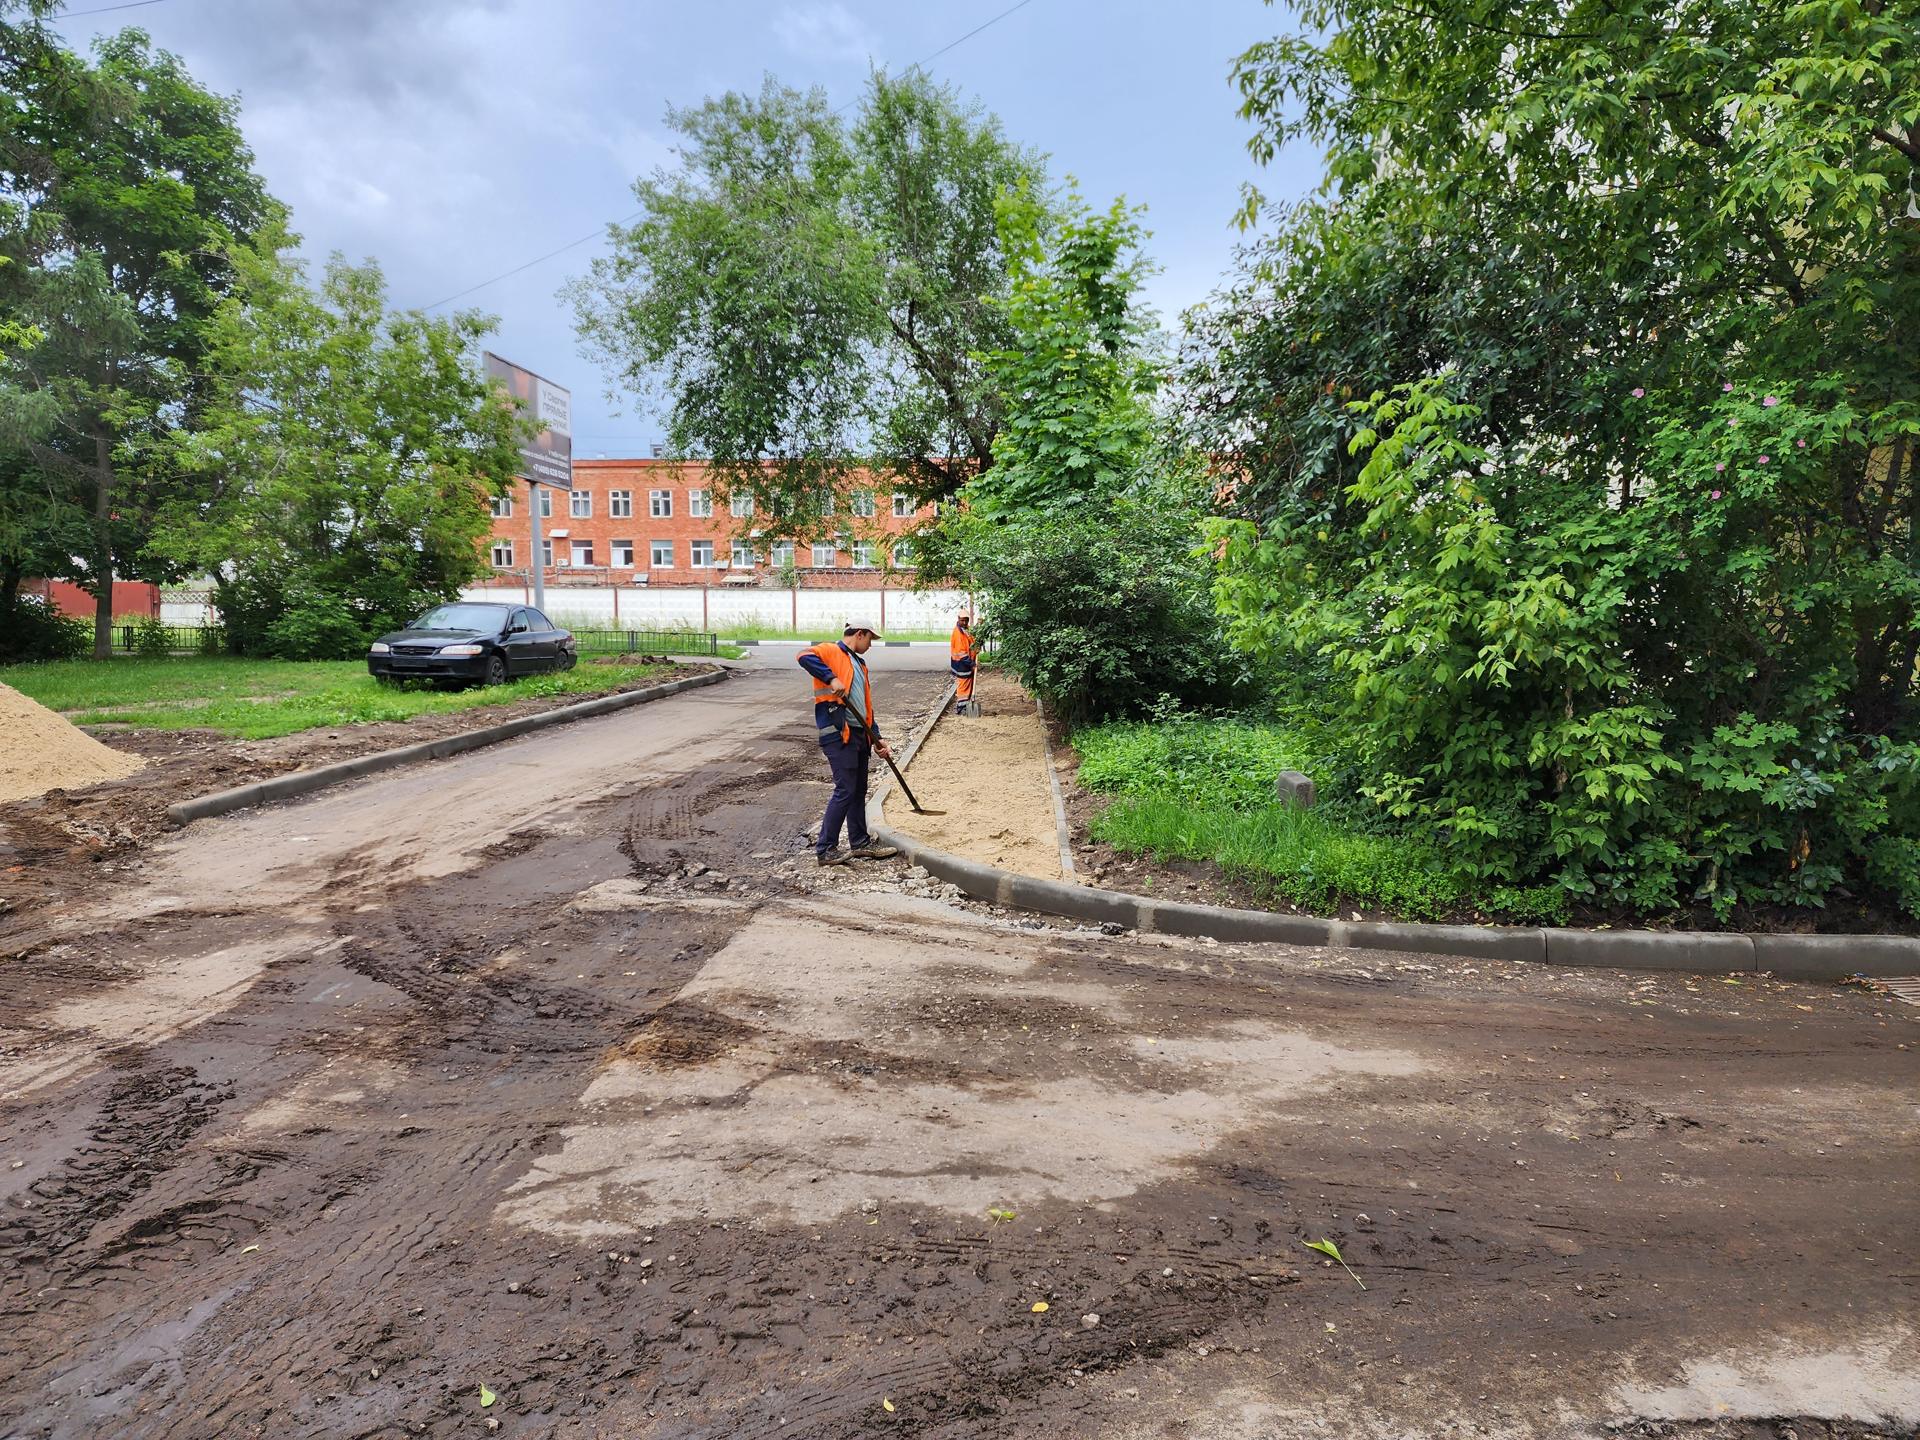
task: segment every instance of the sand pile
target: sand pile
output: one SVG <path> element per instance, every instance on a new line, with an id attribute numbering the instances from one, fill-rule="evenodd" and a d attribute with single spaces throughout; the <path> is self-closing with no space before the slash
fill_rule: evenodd
<path id="1" fill-rule="evenodd" d="M 57 788 L 76 788 L 127 776 L 143 767 L 144 759 L 112 749 L 89 736 L 53 712 L 5 685 L 0 683 L 0 803 L 33 797 Z"/>
<path id="2" fill-rule="evenodd" d="M 997 676 L 983 688 L 984 717 L 963 719 L 950 713 L 935 727 L 906 774 L 922 805 L 947 812 L 940 816 L 916 815 L 897 788 L 888 793 L 886 823 L 947 852 L 1026 875 L 1055 880 L 1062 878 L 1057 830 L 1046 769 L 1043 725 L 1030 699 Z"/>

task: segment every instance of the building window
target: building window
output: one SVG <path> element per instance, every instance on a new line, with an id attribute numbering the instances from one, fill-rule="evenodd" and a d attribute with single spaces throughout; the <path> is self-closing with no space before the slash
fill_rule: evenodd
<path id="1" fill-rule="evenodd" d="M 816 568 L 834 568 L 837 563 L 837 552 L 835 544 L 815 542 L 812 546 L 812 565 Z"/>
<path id="2" fill-rule="evenodd" d="M 910 518 L 915 512 L 915 507 L 911 495 L 895 492 L 892 498 L 892 513 L 895 518 Z"/>
<path id="3" fill-rule="evenodd" d="M 631 518 L 633 514 L 633 492 L 629 490 L 609 490 L 609 518 Z"/>
<path id="4" fill-rule="evenodd" d="M 690 564 L 696 568 L 709 568 L 715 565 L 715 549 L 713 540 L 695 540 L 690 542 Z"/>
<path id="5" fill-rule="evenodd" d="M 819 508 L 819 514 L 823 517 L 832 517 L 835 513 L 835 497 L 831 491 L 824 491 L 821 496 Z"/>
<path id="6" fill-rule="evenodd" d="M 631 540 L 616 540 L 610 542 L 611 554 L 610 565 L 615 568 L 629 568 L 633 566 L 634 544 Z"/>
<path id="7" fill-rule="evenodd" d="M 732 542 L 730 563 L 733 568 L 751 569 L 757 564 L 757 556 L 751 543 L 737 540 Z"/>
<path id="8" fill-rule="evenodd" d="M 851 513 L 857 517 L 873 517 L 876 513 L 876 508 L 874 492 L 870 490 L 854 490 L 850 496 Z"/>
<path id="9" fill-rule="evenodd" d="M 776 568 L 784 568 L 792 566 L 795 562 L 795 544 L 791 541 L 780 541 L 773 544 L 770 551 L 770 563 Z"/>
<path id="10" fill-rule="evenodd" d="M 670 518 L 673 513 L 672 495 L 670 490 L 664 489 L 650 490 L 649 502 L 650 508 L 649 513 L 652 518 Z"/>
<path id="11" fill-rule="evenodd" d="M 538 511 L 540 518 L 547 519 L 553 517 L 553 493 L 550 488 L 543 486 L 537 487 L 538 495 Z"/>
<path id="12" fill-rule="evenodd" d="M 655 540 L 650 542 L 650 564 L 652 568 L 671 568 L 673 564 L 673 542 L 669 540 Z"/>
<path id="13" fill-rule="evenodd" d="M 911 568 L 914 564 L 911 541 L 896 542 L 892 548 L 892 564 L 897 567 Z"/>
<path id="14" fill-rule="evenodd" d="M 592 517 L 591 492 L 580 490 L 570 492 L 569 503 L 569 514 L 572 519 L 587 519 Z"/>
<path id="15" fill-rule="evenodd" d="M 851 548 L 854 568 L 877 568 L 877 547 L 872 541 L 854 542 Z"/>
<path id="16" fill-rule="evenodd" d="M 514 503 L 511 496 L 493 496 L 491 502 L 491 513 L 494 518 L 511 518 L 514 513 Z"/>
<path id="17" fill-rule="evenodd" d="M 544 538 L 541 542 L 541 563 L 544 568 L 553 569 L 554 561 L 553 541 Z"/>
<path id="18" fill-rule="evenodd" d="M 491 564 L 498 569 L 510 569 L 514 564 L 514 548 L 512 543 L 507 541 L 496 541 L 491 547 Z"/>
<path id="19" fill-rule="evenodd" d="M 574 540 L 570 542 L 572 565 L 576 567 L 591 567 L 593 563 L 592 541 Z"/>
<path id="20" fill-rule="evenodd" d="M 711 518 L 713 513 L 711 492 L 706 489 L 689 489 L 688 494 L 688 514 L 694 518 Z"/>
<path id="21" fill-rule="evenodd" d="M 730 508 L 732 516 L 736 518 L 746 518 L 754 515 L 754 497 L 750 494 L 734 494 L 730 500 Z"/>

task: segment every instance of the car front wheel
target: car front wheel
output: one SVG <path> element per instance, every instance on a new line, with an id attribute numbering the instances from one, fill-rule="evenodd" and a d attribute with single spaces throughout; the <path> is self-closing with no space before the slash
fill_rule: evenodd
<path id="1" fill-rule="evenodd" d="M 508 678 L 507 666 L 502 656 L 495 654 L 488 657 L 485 668 L 484 683 L 490 686 L 504 684 Z"/>

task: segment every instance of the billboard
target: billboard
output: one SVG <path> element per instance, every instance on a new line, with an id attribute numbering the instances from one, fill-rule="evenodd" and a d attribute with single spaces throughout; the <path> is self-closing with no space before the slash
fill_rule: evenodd
<path id="1" fill-rule="evenodd" d="M 521 441 L 522 468 L 519 475 L 530 483 L 571 490 L 571 392 L 489 352 L 484 354 L 485 372 L 514 398 L 521 413 L 541 423 L 542 429 L 533 439 Z"/>

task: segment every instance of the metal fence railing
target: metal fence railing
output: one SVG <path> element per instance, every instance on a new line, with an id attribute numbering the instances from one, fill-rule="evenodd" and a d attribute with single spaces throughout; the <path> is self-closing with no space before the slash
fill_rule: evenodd
<path id="1" fill-rule="evenodd" d="M 715 633 L 674 629 L 576 628 L 572 630 L 581 655 L 637 654 L 718 656 L 719 640 Z M 223 653 L 225 632 L 218 626 L 186 625 L 159 625 L 150 622 L 116 623 L 112 628 L 113 653 L 125 655 L 194 655 Z"/>
<path id="2" fill-rule="evenodd" d="M 719 639 L 715 633 L 686 630 L 574 628 L 573 632 L 579 652 L 584 655 L 630 653 L 651 654 L 718 655 Z"/>

